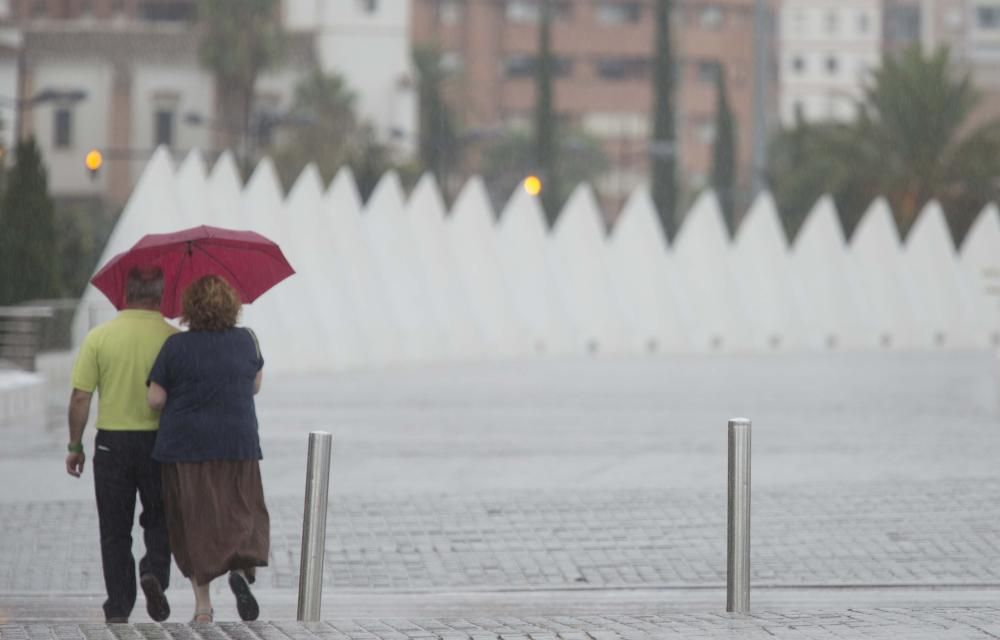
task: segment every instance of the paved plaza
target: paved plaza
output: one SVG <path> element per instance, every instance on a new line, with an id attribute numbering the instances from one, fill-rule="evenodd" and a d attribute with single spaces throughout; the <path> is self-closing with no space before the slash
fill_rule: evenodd
<path id="1" fill-rule="evenodd" d="M 65 435 L 57 389 L 49 430 L 10 430 L 0 460 L 0 640 L 91 638 L 390 638 L 875 637 L 1000 638 L 1000 472 L 1000 362 L 992 352 L 690 357 L 668 359 L 551 361 L 426 367 L 380 372 L 267 378 L 259 400 L 265 488 L 272 519 L 272 563 L 258 578 L 263 624 L 218 624 L 209 630 L 147 623 L 140 605 L 127 628 L 99 625 L 102 584 L 91 471 L 80 481 L 66 476 L 61 466 Z M 307 433 L 327 429 L 335 438 L 322 626 L 293 625 L 295 613 Z M 753 419 L 752 617 L 725 615 L 726 419 L 738 414 Z M 190 618 L 194 597 L 175 567 L 171 590 L 175 623 Z M 236 620 L 230 596 L 217 585 L 218 620 Z M 53 356 L 42 367 L 56 372 L 66 361 Z"/>

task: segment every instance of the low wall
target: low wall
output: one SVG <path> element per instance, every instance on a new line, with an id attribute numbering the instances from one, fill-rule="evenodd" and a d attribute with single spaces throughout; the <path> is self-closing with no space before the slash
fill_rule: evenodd
<path id="1" fill-rule="evenodd" d="M 0 370 L 0 430 L 26 427 L 31 428 L 44 428 L 46 423 L 47 395 L 46 380 L 42 375 L 16 370 Z"/>

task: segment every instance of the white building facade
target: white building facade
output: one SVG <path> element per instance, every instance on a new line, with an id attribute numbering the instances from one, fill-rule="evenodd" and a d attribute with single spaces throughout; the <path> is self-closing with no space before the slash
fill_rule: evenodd
<path id="1" fill-rule="evenodd" d="M 883 47 L 882 0 L 783 0 L 779 16 L 779 66 L 780 116 L 783 126 L 793 126 L 796 122 L 851 121 L 856 115 L 857 105 L 872 71 L 880 67 Z"/>
<path id="2" fill-rule="evenodd" d="M 287 0 L 283 3 L 284 23 L 289 31 L 315 33 L 318 60 L 322 69 L 342 75 L 356 97 L 356 107 L 359 119 L 372 125 L 381 140 L 392 144 L 395 149 L 406 152 L 415 147 L 417 131 L 416 116 L 416 89 L 413 74 L 410 28 L 410 0 Z"/>

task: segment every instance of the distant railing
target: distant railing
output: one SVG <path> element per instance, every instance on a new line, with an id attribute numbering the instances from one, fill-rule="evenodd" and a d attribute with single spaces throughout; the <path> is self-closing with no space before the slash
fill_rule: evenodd
<path id="1" fill-rule="evenodd" d="M 72 348 L 72 324 L 73 318 L 80 301 L 76 299 L 53 299 L 51 300 L 33 300 L 20 305 L 0 306 L 0 367 L 5 366 L 31 371 L 36 370 L 36 356 L 42 352 L 67 350 Z"/>

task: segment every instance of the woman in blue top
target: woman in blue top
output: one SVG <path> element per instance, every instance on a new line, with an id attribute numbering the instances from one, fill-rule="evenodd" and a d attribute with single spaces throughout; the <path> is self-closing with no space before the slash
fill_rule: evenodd
<path id="1" fill-rule="evenodd" d="M 226 573 L 242 620 L 256 620 L 260 609 L 249 588 L 255 567 L 266 566 L 269 553 L 269 516 L 265 505 L 259 466 L 261 455 L 254 399 L 261 386 L 263 361 L 255 335 L 248 329 L 235 327 L 241 307 L 239 296 L 225 280 L 216 276 L 206 276 L 192 283 L 182 297 L 182 320 L 191 330 L 171 336 L 164 344 L 150 373 L 148 395 L 149 406 L 161 410 L 160 427 L 152 457 L 161 463 L 162 482 L 171 548 L 179 568 L 192 582 L 196 598 L 195 622 L 210 622 L 214 619 L 209 589 L 211 580 Z"/>

